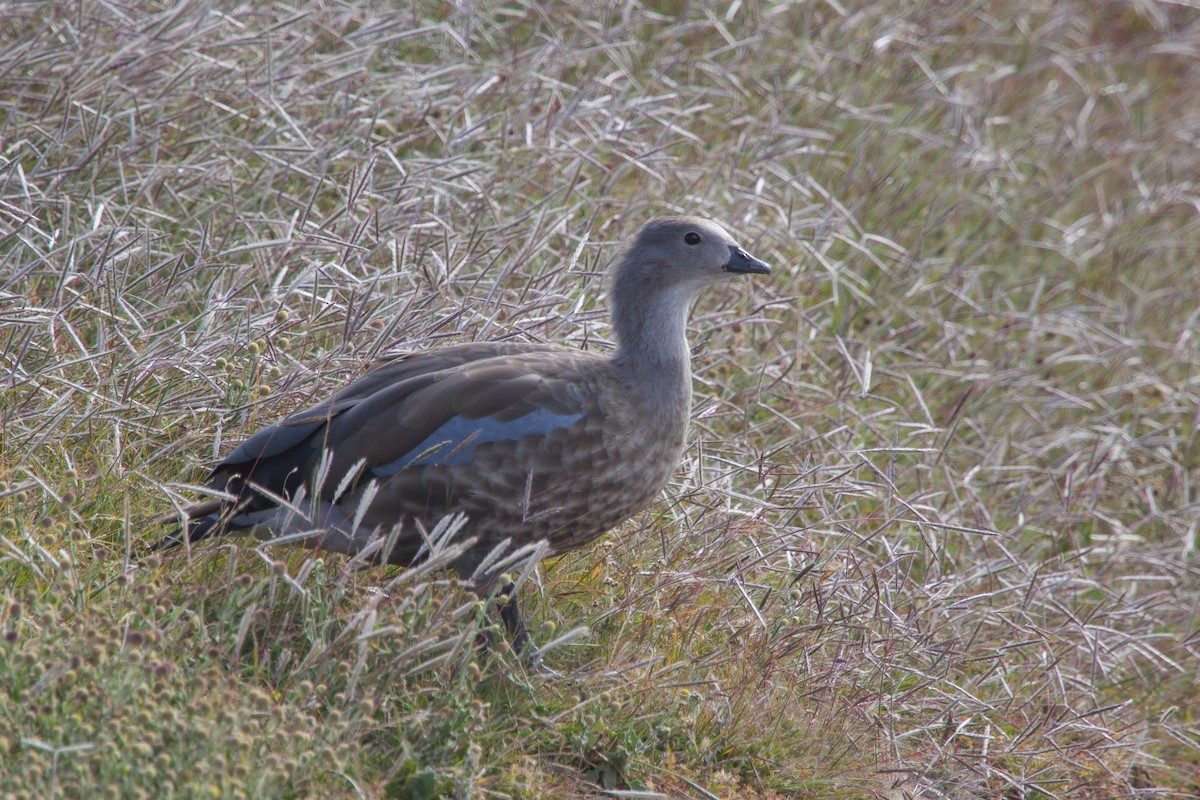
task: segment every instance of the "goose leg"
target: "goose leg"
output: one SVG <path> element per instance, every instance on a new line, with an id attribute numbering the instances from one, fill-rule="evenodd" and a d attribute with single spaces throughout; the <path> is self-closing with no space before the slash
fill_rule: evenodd
<path id="1" fill-rule="evenodd" d="M 560 673 L 544 665 L 541 652 L 532 642 L 524 621 L 521 616 L 515 583 L 509 583 L 502 592 L 509 598 L 500 608 L 500 615 L 509 634 L 513 650 L 532 672 L 545 678 L 561 677 Z"/>
<path id="2" fill-rule="evenodd" d="M 543 665 L 541 653 L 532 642 L 526 625 L 521 615 L 515 582 L 508 582 L 498 594 L 508 598 L 499 606 L 499 614 L 505 626 L 513 651 L 526 665 L 532 672 L 545 676 L 558 676 L 556 672 Z M 477 640 L 477 646 L 486 652 L 490 650 L 495 641 L 491 631 L 485 630 L 480 633 Z"/>
<path id="3" fill-rule="evenodd" d="M 504 624 L 514 651 L 518 656 L 529 641 L 528 632 L 520 613 L 515 583 L 510 581 L 498 590 L 494 588 L 497 584 L 493 576 L 474 584 L 473 591 L 482 600 L 497 599 L 502 596 L 506 599 L 499 606 L 499 615 Z M 480 648 L 486 651 L 490 650 L 495 643 L 495 638 L 490 628 L 480 632 L 477 643 Z"/>
<path id="4" fill-rule="evenodd" d="M 509 599 L 500 607 L 500 615 L 509 634 L 511 644 L 514 651 L 518 656 L 524 656 L 527 648 L 531 648 L 531 653 L 536 654 L 536 649 L 531 645 L 528 630 L 521 616 L 515 583 L 510 582 L 503 589 L 501 593 Z"/>

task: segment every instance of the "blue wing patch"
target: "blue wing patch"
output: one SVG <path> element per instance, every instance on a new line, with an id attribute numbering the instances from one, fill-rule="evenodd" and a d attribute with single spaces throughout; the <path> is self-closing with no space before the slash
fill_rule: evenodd
<path id="1" fill-rule="evenodd" d="M 474 450 L 479 444 L 518 440 L 528 435 L 547 435 L 556 429 L 569 427 L 583 417 L 583 413 L 557 414 L 545 409 L 537 409 L 512 421 L 500 422 L 491 418 L 473 419 L 456 416 L 447 421 L 424 440 L 399 459 L 372 469 L 373 474 L 380 477 L 392 475 L 411 466 L 454 464 L 468 463 L 472 459 Z"/>

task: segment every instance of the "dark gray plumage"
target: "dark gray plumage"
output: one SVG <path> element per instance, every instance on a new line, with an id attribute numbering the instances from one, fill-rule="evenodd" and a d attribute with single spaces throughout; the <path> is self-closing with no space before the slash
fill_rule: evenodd
<path id="1" fill-rule="evenodd" d="M 611 357 L 553 345 L 477 343 L 443 347 L 399 357 L 359 378 L 333 397 L 254 434 L 215 467 L 207 483 L 232 499 L 202 502 L 188 509 L 187 539 L 194 542 L 217 534 L 246 533 L 268 538 L 315 530 L 307 545 L 353 554 L 401 526 L 386 557 L 390 563 L 406 565 L 421 557 L 424 541 L 414 522 L 429 530 L 444 516 L 465 513 L 475 546 L 453 565 L 465 579 L 506 538 L 514 547 L 544 539 L 552 554 L 582 547 L 648 505 L 665 486 L 683 451 L 692 395 L 686 320 L 690 298 L 704 286 L 738 273 L 769 273 L 767 265 L 745 253 L 718 224 L 698 217 L 651 219 L 626 246 L 613 271 L 610 305 L 618 347 Z M 518 650 L 527 643 L 514 593 L 503 615 Z M 480 594 L 491 592 L 496 575 L 487 571 L 474 582 Z M 181 543 L 184 534 L 180 531 L 159 545 L 164 548 Z M 291 509 L 279 505 L 276 498 L 288 498 Z"/>

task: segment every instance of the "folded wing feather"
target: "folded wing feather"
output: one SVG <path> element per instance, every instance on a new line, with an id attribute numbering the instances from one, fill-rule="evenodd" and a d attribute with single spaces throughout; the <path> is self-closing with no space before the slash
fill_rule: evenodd
<path id="1" fill-rule="evenodd" d="M 480 445 L 548 435 L 575 424 L 587 414 L 577 394 L 565 388 L 578 373 L 579 363 L 592 357 L 577 351 L 565 357 L 558 348 L 516 350 L 499 345 L 469 345 L 437 349 L 391 362 L 363 376 L 330 399 L 291 416 L 249 438 L 211 472 L 209 484 L 234 496 L 241 513 L 272 508 L 276 503 L 269 495 L 291 496 L 312 479 L 323 456 L 330 461 L 323 486 L 309 488 L 310 494 L 328 499 L 350 471 L 358 469 L 350 484 L 366 476 L 385 479 L 405 470 L 470 462 Z M 217 531 L 215 520 L 197 527 L 206 536 Z M 237 528 L 236 517 L 224 525 Z"/>

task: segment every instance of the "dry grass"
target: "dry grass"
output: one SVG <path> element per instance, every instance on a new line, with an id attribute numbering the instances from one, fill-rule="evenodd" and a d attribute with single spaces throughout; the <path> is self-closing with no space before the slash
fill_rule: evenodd
<path id="1" fill-rule="evenodd" d="M 1200 559 L 1197 555 L 1200 388 L 1200 12 L 1169 2 L 833 3 L 423 4 L 401 10 L 368 2 L 0 3 L 0 480 L 0 793 L 5 797 L 509 797 L 924 797 L 1200 797 Z M 226 544 L 134 566 L 149 520 L 182 500 L 210 462 L 254 428 L 332 388 L 385 352 L 451 341 L 511 338 L 607 348 L 602 272 L 616 242 L 656 212 L 697 212 L 725 220 L 778 276 L 704 298 L 693 315 L 698 397 L 692 444 L 667 499 L 589 551 L 541 565 L 529 593 L 539 641 L 584 623 L 592 635 L 553 650 L 548 660 L 570 678 L 538 682 L 503 654 L 484 661 L 470 644 L 485 615 L 439 572 L 347 572 L 341 561 Z"/>

